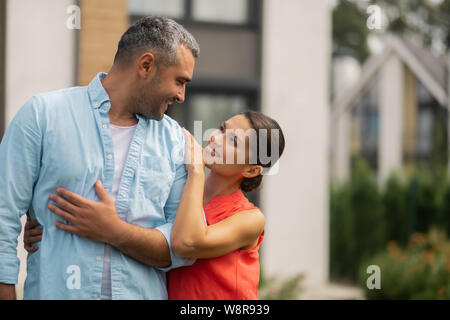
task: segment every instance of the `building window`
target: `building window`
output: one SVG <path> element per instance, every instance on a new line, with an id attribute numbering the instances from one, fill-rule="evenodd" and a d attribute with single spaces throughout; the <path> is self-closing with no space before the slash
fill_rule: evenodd
<path id="1" fill-rule="evenodd" d="M 192 131 L 194 121 L 202 121 L 202 128 L 203 134 L 206 130 L 219 128 L 221 123 L 235 115 L 246 110 L 247 108 L 247 100 L 245 96 L 241 95 L 229 95 L 205 93 L 198 93 L 192 95 L 189 101 L 190 115 L 192 121 L 188 126 Z"/>
<path id="2" fill-rule="evenodd" d="M 370 86 L 364 90 L 361 96 L 355 105 L 352 111 L 352 120 L 355 124 L 355 137 L 352 137 L 357 140 L 351 143 L 356 145 L 353 156 L 353 160 L 359 157 L 363 158 L 374 171 L 378 171 L 378 159 L 379 137 L 379 126 L 378 89 L 377 80 L 374 80 Z"/>
<path id="3" fill-rule="evenodd" d="M 417 155 L 419 159 L 428 158 L 432 151 L 433 126 L 433 114 L 431 108 L 421 109 L 418 114 L 417 139 Z"/>
<path id="4" fill-rule="evenodd" d="M 221 0 L 193 0 L 192 5 L 192 18 L 197 21 L 214 22 L 237 24 L 244 24 L 248 22 L 248 0 L 229 0 L 225 1 Z"/>
<path id="5" fill-rule="evenodd" d="M 128 8 L 132 23 L 141 17 L 149 15 L 160 15 L 172 18 L 185 25 L 210 24 L 216 25 L 255 28 L 259 26 L 259 9 L 261 5 L 259 0 L 150 0 L 128 0 Z"/>
<path id="6" fill-rule="evenodd" d="M 236 93 L 236 94 L 213 93 L 206 91 L 196 91 L 191 93 L 183 104 L 174 104 L 167 109 L 167 114 L 178 122 L 192 133 L 194 133 L 194 121 L 201 121 L 202 137 L 208 129 L 217 129 L 222 122 L 241 112 L 245 111 L 251 108 L 249 103 L 254 99 L 249 95 Z M 207 141 L 203 141 L 204 146 Z"/>
<path id="7" fill-rule="evenodd" d="M 178 19 L 183 17 L 185 13 L 185 0 L 150 0 L 152 1 L 144 0 L 128 0 L 128 8 L 130 15 L 142 16 L 151 15 L 160 15 Z"/>
<path id="8" fill-rule="evenodd" d="M 448 116 L 447 110 L 437 102 L 420 81 L 417 81 L 418 89 L 418 113 L 416 121 L 416 145 L 415 160 L 418 167 L 429 168 L 435 168 L 438 166 L 443 166 L 447 164 L 448 150 L 448 140 L 447 136 L 448 124 L 447 122 Z"/>

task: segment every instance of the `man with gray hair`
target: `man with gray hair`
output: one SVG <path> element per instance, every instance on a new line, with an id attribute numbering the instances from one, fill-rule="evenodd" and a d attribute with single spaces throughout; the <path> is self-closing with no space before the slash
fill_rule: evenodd
<path id="1" fill-rule="evenodd" d="M 18 236 L 21 230 L 20 217 L 28 211 L 32 219 L 36 219 L 43 229 L 34 229 L 33 242 L 39 242 L 39 251 L 34 245 L 27 259 L 27 276 L 24 293 L 24 299 L 167 299 L 165 271 L 194 262 L 175 255 L 170 244 L 171 230 L 186 178 L 184 163 L 184 136 L 178 123 L 163 114 L 171 103 L 184 101 L 186 83 L 191 80 L 199 47 L 193 36 L 173 20 L 161 17 L 146 17 L 136 22 L 125 32 L 120 40 L 114 62 L 108 74 L 99 73 L 88 86 L 71 88 L 35 95 L 21 108 L 9 126 L 0 145 L 0 299 L 14 299 L 19 267 L 16 249 Z"/>

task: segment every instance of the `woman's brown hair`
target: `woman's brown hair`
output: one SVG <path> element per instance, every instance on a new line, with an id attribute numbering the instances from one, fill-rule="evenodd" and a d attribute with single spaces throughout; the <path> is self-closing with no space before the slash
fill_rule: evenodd
<path id="1" fill-rule="evenodd" d="M 264 168 L 270 168 L 281 156 L 284 150 L 285 144 L 284 136 L 280 126 L 275 120 L 259 112 L 250 110 L 242 113 L 249 121 L 251 126 L 257 133 L 257 150 L 253 150 L 256 152 L 257 165 L 260 165 Z M 260 158 L 260 148 L 261 144 L 259 130 L 267 130 L 267 139 L 266 143 L 267 147 L 267 157 L 272 158 L 272 152 L 271 148 L 272 144 L 271 137 L 272 139 L 272 130 L 278 130 L 278 145 L 278 153 L 278 157 L 267 163 L 263 164 Z M 263 175 L 261 174 L 252 178 L 244 178 L 240 186 L 243 192 L 248 192 L 256 190 L 260 185 L 262 181 Z"/>

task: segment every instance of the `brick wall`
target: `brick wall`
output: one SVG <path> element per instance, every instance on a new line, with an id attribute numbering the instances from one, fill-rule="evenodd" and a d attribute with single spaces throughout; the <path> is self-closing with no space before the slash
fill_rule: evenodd
<path id="1" fill-rule="evenodd" d="M 80 0 L 81 16 L 81 29 L 79 35 L 79 45 L 78 50 L 79 54 L 78 67 L 78 85 L 87 85 L 97 73 L 102 71 L 107 73 L 112 64 L 119 40 L 124 31 L 129 27 L 129 18 L 126 0 Z"/>

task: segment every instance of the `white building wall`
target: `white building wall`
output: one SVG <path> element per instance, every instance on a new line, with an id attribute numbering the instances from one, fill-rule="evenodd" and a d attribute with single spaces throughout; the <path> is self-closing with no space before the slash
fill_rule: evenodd
<path id="1" fill-rule="evenodd" d="M 329 85 L 331 40 L 330 9 L 327 0 L 264 0 L 263 32 L 262 89 L 262 111 L 276 119 L 284 131 L 286 142 L 285 152 L 281 160 L 278 174 L 265 177 L 264 185 L 261 196 L 262 208 L 266 216 L 265 240 L 262 246 L 262 256 L 264 272 L 270 276 L 286 277 L 301 273 L 306 276 L 303 286 L 324 285 L 328 279 L 328 213 L 329 199 L 328 190 L 329 156 L 328 152 L 329 104 Z"/>
<path id="2" fill-rule="evenodd" d="M 70 15 L 65 12 L 67 8 L 75 0 L 8 0 L 7 5 L 6 65 L 6 126 L 10 122 L 18 110 L 33 94 L 73 86 L 75 82 L 75 44 L 76 30 L 69 30 L 66 26 L 66 22 Z"/>
<path id="3" fill-rule="evenodd" d="M 75 0 L 9 0 L 7 4 L 6 57 L 6 128 L 16 113 L 27 100 L 37 93 L 73 86 L 75 82 L 75 48 L 76 30 L 71 30 L 66 27 L 66 22 L 70 15 L 65 12 L 67 8 Z M 23 297 L 23 286 L 26 275 L 26 253 L 23 247 L 23 231 L 19 238 L 18 253 L 21 263 L 19 278 L 19 283 L 17 287 L 18 299 Z M 23 223 L 27 217 L 23 216 Z"/>
<path id="4" fill-rule="evenodd" d="M 397 55 L 391 55 L 380 71 L 379 100 L 380 123 L 379 138 L 379 167 L 378 178 L 381 183 L 385 182 L 393 170 L 394 171 L 401 169 L 402 165 L 402 153 L 403 149 L 402 144 L 404 92 L 404 67 L 402 62 Z"/>

